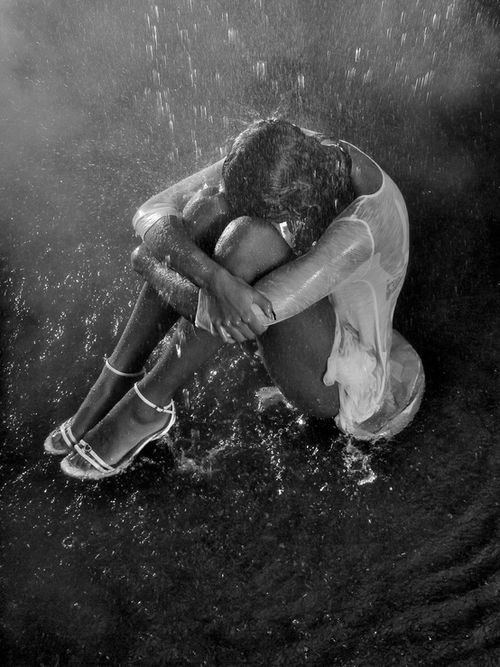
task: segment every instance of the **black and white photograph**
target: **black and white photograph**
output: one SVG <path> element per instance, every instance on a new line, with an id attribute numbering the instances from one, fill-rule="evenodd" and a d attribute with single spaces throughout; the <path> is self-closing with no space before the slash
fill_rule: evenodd
<path id="1" fill-rule="evenodd" d="M 263 667 L 493 667 L 500 664 L 499 246 L 500 168 L 500 6 L 496 0 L 0 0 L 0 415 L 0 650 L 6 667 L 150 666 Z"/>

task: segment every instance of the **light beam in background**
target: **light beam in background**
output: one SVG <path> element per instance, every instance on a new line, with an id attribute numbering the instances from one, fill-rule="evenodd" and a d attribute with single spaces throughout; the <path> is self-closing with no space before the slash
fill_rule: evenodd
<path id="1" fill-rule="evenodd" d="M 33 383 L 60 376 L 60 358 L 76 352 L 75 387 L 81 370 L 93 368 L 92 355 L 99 356 L 128 310 L 137 289 L 128 269 L 128 253 L 133 244 L 130 221 L 134 208 L 149 195 L 221 153 L 228 135 L 238 132 L 246 120 L 281 109 L 292 120 L 354 140 L 370 152 L 401 182 L 409 199 L 414 225 L 414 261 L 428 256 L 419 251 L 419 239 L 448 248 L 440 276 L 433 272 L 409 279 L 407 290 L 447 294 L 453 289 L 466 293 L 479 281 L 472 260 L 486 237 L 483 225 L 463 219 L 464 193 L 477 191 L 484 176 L 474 158 L 478 143 L 487 141 L 495 113 L 491 81 L 499 50 L 498 21 L 479 4 L 458 0 L 383 1 L 344 2 L 250 2 L 236 5 L 226 1 L 145 3 L 108 1 L 93 3 L 34 0 L 3 0 L 0 6 L 0 72 L 3 149 L 0 161 L 4 272 L 8 306 L 17 319 L 6 330 L 11 343 L 6 351 L 13 384 L 26 398 Z M 454 201 L 454 240 L 436 225 L 436 201 Z M 40 367 L 14 370 L 20 351 L 44 360 Z M 432 207 L 419 221 L 419 212 L 431 197 Z M 469 216 L 480 218 L 477 201 Z"/>

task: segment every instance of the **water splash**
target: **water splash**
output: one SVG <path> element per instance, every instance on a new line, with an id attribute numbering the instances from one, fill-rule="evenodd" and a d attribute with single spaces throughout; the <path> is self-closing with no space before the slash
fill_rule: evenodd
<path id="1" fill-rule="evenodd" d="M 196 480 L 209 479 L 220 469 L 216 466 L 217 458 L 230 447 L 234 446 L 234 443 L 227 441 L 222 442 L 218 445 L 212 448 L 204 455 L 199 458 L 197 458 L 193 451 L 199 439 L 199 432 L 197 432 L 198 438 L 194 438 L 192 432 L 193 446 L 185 450 L 180 446 L 176 445 L 177 452 L 176 455 L 176 468 L 178 473 L 190 476 Z"/>
<path id="2" fill-rule="evenodd" d="M 371 467 L 371 463 L 372 455 L 364 453 L 356 446 L 354 438 L 349 438 L 342 451 L 342 458 L 345 471 L 350 479 L 356 482 L 359 487 L 367 484 L 371 484 L 376 481 L 377 475 Z"/>
<path id="3" fill-rule="evenodd" d="M 270 407 L 282 404 L 288 407 L 292 407 L 277 386 L 265 386 L 258 389 L 256 393 L 257 403 L 257 412 L 265 412 Z"/>

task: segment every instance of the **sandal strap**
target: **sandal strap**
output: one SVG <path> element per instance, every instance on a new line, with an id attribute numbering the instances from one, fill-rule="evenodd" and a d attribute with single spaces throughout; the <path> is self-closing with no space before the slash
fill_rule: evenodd
<path id="1" fill-rule="evenodd" d="M 77 441 L 72 431 L 71 427 L 70 420 L 68 420 L 59 427 L 59 431 L 63 439 L 67 446 L 71 449 L 76 445 Z"/>
<path id="2" fill-rule="evenodd" d="M 140 371 L 131 373 L 121 371 L 113 367 L 106 356 L 104 356 L 105 366 L 112 372 L 117 376 L 126 377 L 142 377 L 146 374 L 146 370 L 144 368 Z"/>
<path id="3" fill-rule="evenodd" d="M 147 405 L 152 408 L 156 411 L 162 413 L 166 413 L 173 414 L 175 410 L 174 404 L 172 399 L 167 405 L 163 406 L 159 406 L 148 400 L 141 392 L 138 387 L 138 383 L 135 383 L 133 386 L 134 389 L 139 398 Z"/>
<path id="4" fill-rule="evenodd" d="M 75 449 L 81 457 L 85 459 L 89 463 L 96 469 L 100 472 L 110 472 L 114 470 L 114 467 L 105 462 L 93 449 L 87 442 L 82 439 L 79 443 L 75 444 Z"/>

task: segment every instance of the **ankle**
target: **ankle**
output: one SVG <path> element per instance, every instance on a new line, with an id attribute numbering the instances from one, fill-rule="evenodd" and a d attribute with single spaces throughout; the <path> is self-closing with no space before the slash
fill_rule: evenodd
<path id="1" fill-rule="evenodd" d="M 134 420 L 138 425 L 145 426 L 157 424 L 165 420 L 166 414 L 157 411 L 147 405 L 138 398 L 134 405 L 132 413 Z"/>
<path id="2" fill-rule="evenodd" d="M 160 395 L 156 393 L 149 388 L 144 390 L 135 383 L 134 388 L 136 396 L 136 412 L 137 418 L 145 423 L 155 422 L 163 420 L 168 414 L 167 406 L 171 403 L 171 397 L 165 395 L 163 390 Z"/>
<path id="3" fill-rule="evenodd" d="M 137 363 L 126 359 L 114 358 L 112 354 L 110 358 L 104 357 L 104 370 L 118 377 L 129 378 L 138 378 L 144 376 L 146 372 L 144 368 L 137 369 Z"/>
<path id="4" fill-rule="evenodd" d="M 96 411 L 94 406 L 90 406 L 82 404 L 74 415 L 71 426 L 74 436 L 78 442 L 95 424 L 99 420 L 100 414 L 95 414 Z"/>

